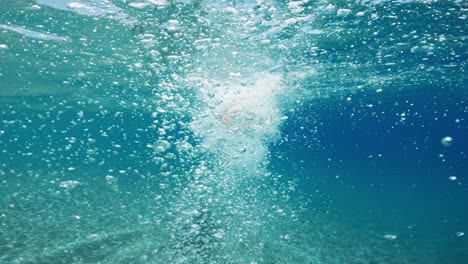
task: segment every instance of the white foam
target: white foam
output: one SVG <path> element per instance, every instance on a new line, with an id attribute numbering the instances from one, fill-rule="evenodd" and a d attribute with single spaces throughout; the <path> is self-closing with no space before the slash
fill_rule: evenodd
<path id="1" fill-rule="evenodd" d="M 277 107 L 276 96 L 280 89 L 281 75 L 264 72 L 260 72 L 249 78 L 242 79 L 242 83 L 206 84 L 202 92 L 204 100 L 208 107 L 197 116 L 191 126 L 196 135 L 202 139 L 206 148 L 217 155 L 232 166 L 240 166 L 244 169 L 258 171 L 267 154 L 268 144 L 278 138 L 279 130 L 279 124 L 283 120 Z"/>

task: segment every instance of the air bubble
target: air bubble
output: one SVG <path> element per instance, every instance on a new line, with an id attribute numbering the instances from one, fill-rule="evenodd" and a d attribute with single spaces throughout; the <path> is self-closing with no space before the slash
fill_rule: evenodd
<path id="1" fill-rule="evenodd" d="M 154 148 L 155 152 L 164 152 L 168 150 L 171 146 L 171 143 L 165 140 L 159 140 L 154 144 Z"/>
<path id="2" fill-rule="evenodd" d="M 59 187 L 70 189 L 77 187 L 80 183 L 80 182 L 73 180 L 69 180 L 71 181 L 64 181 L 60 183 Z"/>
<path id="3" fill-rule="evenodd" d="M 442 137 L 441 142 L 444 146 L 449 147 L 453 145 L 453 138 L 448 136 L 443 138 Z"/>
<path id="4" fill-rule="evenodd" d="M 397 237 L 397 235 L 392 234 L 388 234 L 383 237 L 386 239 L 391 240 L 395 240 Z"/>

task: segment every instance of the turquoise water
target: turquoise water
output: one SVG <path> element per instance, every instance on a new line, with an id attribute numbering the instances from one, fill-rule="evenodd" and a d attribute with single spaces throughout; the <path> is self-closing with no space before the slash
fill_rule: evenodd
<path id="1" fill-rule="evenodd" d="M 468 264 L 468 173 L 468 84 L 466 79 L 468 4 L 464 1 L 292 1 L 88 0 L 3 0 L 0 10 L 0 149 L 0 263 L 249 263 L 374 264 Z"/>

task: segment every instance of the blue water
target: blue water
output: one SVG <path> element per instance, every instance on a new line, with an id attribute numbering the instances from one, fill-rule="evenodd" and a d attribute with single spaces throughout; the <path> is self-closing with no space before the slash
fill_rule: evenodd
<path id="1" fill-rule="evenodd" d="M 468 154 L 468 83 L 466 79 L 468 8 L 466 1 L 178 1 L 21 0 L 0 5 L 0 263 L 249 263 L 376 264 L 468 264 Z"/>

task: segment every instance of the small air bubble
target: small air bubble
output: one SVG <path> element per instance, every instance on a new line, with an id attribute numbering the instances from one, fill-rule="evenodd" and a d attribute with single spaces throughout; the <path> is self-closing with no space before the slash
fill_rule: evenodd
<path id="1" fill-rule="evenodd" d="M 164 152 L 170 148 L 172 144 L 165 140 L 159 140 L 154 144 L 154 148 L 155 152 Z"/>
<path id="2" fill-rule="evenodd" d="M 444 146 L 449 147 L 453 145 L 453 138 L 448 136 L 443 138 L 442 137 L 441 142 Z"/>
<path id="3" fill-rule="evenodd" d="M 73 180 L 69 180 L 71 181 L 64 181 L 60 183 L 59 187 L 65 188 L 69 189 L 77 187 L 80 183 L 80 182 Z"/>
<path id="4" fill-rule="evenodd" d="M 352 11 L 349 9 L 341 9 L 337 10 L 337 15 L 340 16 L 345 16 L 349 15 Z"/>

